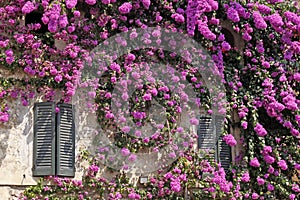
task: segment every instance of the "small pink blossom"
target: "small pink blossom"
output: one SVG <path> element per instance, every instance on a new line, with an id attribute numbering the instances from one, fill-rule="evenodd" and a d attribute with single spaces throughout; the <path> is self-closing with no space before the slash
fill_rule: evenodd
<path id="1" fill-rule="evenodd" d="M 268 173 L 273 174 L 275 170 L 271 165 L 268 169 Z"/>
<path id="2" fill-rule="evenodd" d="M 111 2 L 110 0 L 101 0 L 102 3 L 107 5 L 108 4 L 112 3 Z"/>
<path id="3" fill-rule="evenodd" d="M 233 135 L 231 134 L 227 134 L 229 135 L 225 135 L 223 138 L 223 139 L 226 143 L 227 144 L 230 146 L 235 146 L 237 143 Z"/>
<path id="4" fill-rule="evenodd" d="M 300 170 L 300 164 L 296 163 L 294 167 L 295 167 L 296 170 Z"/>
<path id="5" fill-rule="evenodd" d="M 257 179 L 258 185 L 263 185 L 265 182 L 266 181 L 262 178 L 258 177 Z"/>
<path id="6" fill-rule="evenodd" d="M 267 188 L 269 192 L 270 191 L 273 191 L 274 190 L 274 186 L 272 184 L 268 184 Z"/>
<path id="7" fill-rule="evenodd" d="M 199 120 L 195 118 L 191 118 L 190 120 L 190 124 L 193 125 L 199 125 Z"/>
<path id="8" fill-rule="evenodd" d="M 283 160 L 281 160 L 277 162 L 278 166 L 283 170 L 287 170 L 288 168 L 288 167 L 285 161 Z"/>
<path id="9" fill-rule="evenodd" d="M 244 121 L 241 123 L 241 125 L 243 129 L 247 129 L 248 125 L 248 122 Z"/>
<path id="10" fill-rule="evenodd" d="M 22 12 L 23 14 L 27 14 L 33 11 L 34 9 L 35 11 L 35 6 L 34 5 L 31 1 L 27 1 L 22 8 Z"/>
<path id="11" fill-rule="evenodd" d="M 253 193 L 251 197 L 253 198 L 251 199 L 258 199 L 259 197 L 260 196 L 256 193 Z"/>
<path id="12" fill-rule="evenodd" d="M 142 4 L 144 7 L 144 8 L 149 9 L 151 2 L 151 0 L 141 0 Z"/>
<path id="13" fill-rule="evenodd" d="M 145 94 L 143 97 L 144 100 L 147 101 L 151 101 L 152 97 L 151 94 Z"/>
<path id="14" fill-rule="evenodd" d="M 295 73 L 293 76 L 294 80 L 298 82 L 300 82 L 300 73 Z"/>
<path id="15" fill-rule="evenodd" d="M 92 98 L 95 98 L 96 96 L 96 92 L 94 91 L 90 91 L 89 93 L 88 91 L 88 96 Z"/>
<path id="16" fill-rule="evenodd" d="M 121 130 L 125 133 L 129 133 L 131 128 L 128 126 L 124 126 Z"/>
<path id="17" fill-rule="evenodd" d="M 64 1 L 66 2 L 66 6 L 69 10 L 70 9 L 74 8 L 77 4 L 77 0 L 68 0 Z"/>
<path id="18" fill-rule="evenodd" d="M 122 148 L 121 151 L 122 156 L 129 156 L 130 154 L 130 153 L 129 149 L 125 148 Z"/>
<path id="19" fill-rule="evenodd" d="M 22 105 L 24 106 L 28 106 L 29 103 L 28 102 L 26 99 L 22 99 Z"/>
<path id="20" fill-rule="evenodd" d="M 131 11 L 132 7 L 132 4 L 128 2 L 126 2 L 122 4 L 119 8 L 119 12 L 122 14 L 127 14 Z"/>
<path id="21" fill-rule="evenodd" d="M 275 158 L 269 155 L 265 155 L 264 158 L 265 162 L 269 164 L 273 164 L 275 162 Z"/>
<path id="22" fill-rule="evenodd" d="M 254 130 L 257 134 L 258 136 L 263 137 L 267 135 L 267 132 L 264 128 L 260 123 L 257 123 L 255 128 L 254 129 Z"/>
<path id="23" fill-rule="evenodd" d="M 248 172 L 245 172 L 242 176 L 241 180 L 244 182 L 249 182 L 250 181 L 250 177 Z"/>
<path id="24" fill-rule="evenodd" d="M 260 167 L 260 164 L 257 158 L 255 157 L 250 161 L 249 165 L 250 163 L 250 166 L 255 167 Z"/>
<path id="25" fill-rule="evenodd" d="M 136 160 L 137 156 L 134 154 L 130 154 L 130 156 L 128 158 L 129 161 L 134 162 Z"/>
<path id="26" fill-rule="evenodd" d="M 85 1 L 88 5 L 92 5 L 96 4 L 96 0 L 85 0 Z"/>
<path id="27" fill-rule="evenodd" d="M 149 137 L 145 137 L 143 140 L 144 143 L 149 143 L 150 140 Z"/>
<path id="28" fill-rule="evenodd" d="M 99 167 L 93 164 L 93 166 L 92 164 L 89 168 L 90 171 L 94 172 L 98 172 L 99 171 Z"/>
<path id="29" fill-rule="evenodd" d="M 9 114 L 6 112 L 0 112 L 0 122 L 8 122 L 9 120 Z"/>
<path id="30" fill-rule="evenodd" d="M 170 152 L 172 153 L 169 153 L 169 157 L 172 158 L 176 158 L 176 154 L 174 152 Z"/>
<path id="31" fill-rule="evenodd" d="M 106 113 L 105 117 L 109 119 L 110 119 L 114 118 L 114 114 L 110 112 Z"/>

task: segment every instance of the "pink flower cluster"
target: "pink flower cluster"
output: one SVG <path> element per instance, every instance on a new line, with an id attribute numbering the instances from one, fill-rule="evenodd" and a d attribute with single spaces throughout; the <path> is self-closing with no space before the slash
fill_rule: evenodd
<path id="1" fill-rule="evenodd" d="M 254 129 L 254 130 L 257 134 L 258 136 L 263 137 L 267 135 L 267 132 L 264 128 L 260 123 L 257 123 Z"/>
<path id="2" fill-rule="evenodd" d="M 128 197 L 118 190 L 117 184 L 104 181 L 95 175 L 100 171 L 96 158 L 87 169 L 87 180 L 92 179 L 90 185 L 108 186 L 110 199 L 130 198 L 135 199 L 168 198 L 173 195 L 180 195 L 184 187 L 192 177 L 197 177 L 197 181 L 206 186 L 202 191 L 203 199 L 217 198 L 219 194 L 226 194 L 230 198 L 272 199 L 271 192 L 283 199 L 297 199 L 299 195 L 299 184 L 292 179 L 290 169 L 300 170 L 298 152 L 300 116 L 299 111 L 300 102 L 299 97 L 300 78 L 299 63 L 300 46 L 299 39 L 300 24 L 299 5 L 281 0 L 268 0 L 266 4 L 262 2 L 229 1 L 197 0 L 179 1 L 175 0 L 153 1 L 149 0 L 129 1 L 103 0 L 99 1 L 93 0 L 38 1 L 18 0 L 0 3 L 0 65 L 11 70 L 22 69 L 27 77 L 23 80 L 7 81 L 6 77 L 0 77 L 0 123 L 8 123 L 11 113 L 6 107 L 8 98 L 19 99 L 22 105 L 29 106 L 35 90 L 44 95 L 44 99 L 52 101 L 56 94 L 55 89 L 60 88 L 63 101 L 70 101 L 76 90 L 82 69 L 93 61 L 90 51 L 99 44 L 108 45 L 106 39 L 115 34 L 139 28 L 145 30 L 149 26 L 156 26 L 166 28 L 172 32 L 185 33 L 194 37 L 202 46 L 201 52 L 196 52 L 203 60 L 199 67 L 206 66 L 210 56 L 214 63 L 213 74 L 219 74 L 226 89 L 227 102 L 221 113 L 236 111 L 242 128 L 242 139 L 237 142 L 232 134 L 227 134 L 222 138 L 230 147 L 241 143 L 244 151 L 238 156 L 235 168 L 232 172 L 232 182 L 226 180 L 225 172 L 207 161 L 192 162 L 191 155 L 180 152 L 188 160 L 179 164 L 176 169 L 151 180 L 153 190 L 141 192 L 127 185 L 123 188 Z M 108 71 L 108 83 L 100 82 L 102 88 L 88 94 L 89 98 L 100 98 L 97 104 L 88 106 L 98 111 L 104 116 L 99 116 L 100 122 L 117 123 L 119 129 L 124 135 L 133 133 L 137 137 L 141 137 L 144 133 L 134 130 L 134 126 L 141 127 L 149 118 L 147 107 L 153 100 L 158 100 L 168 114 L 168 124 L 152 123 L 157 130 L 153 135 L 143 138 L 132 138 L 124 143 L 119 153 L 127 160 L 133 162 L 137 159 L 132 150 L 138 151 L 140 147 L 151 147 L 155 151 L 172 142 L 165 137 L 166 133 L 183 134 L 187 131 L 177 125 L 178 121 L 176 116 L 184 111 L 179 99 L 186 102 L 191 98 L 186 94 L 180 92 L 177 96 L 167 84 L 156 84 L 155 75 L 150 76 L 143 70 L 135 71 L 139 65 L 146 65 L 149 60 L 159 61 L 164 60 L 173 63 L 179 75 L 166 78 L 179 84 L 183 80 L 192 84 L 198 96 L 196 100 L 198 106 L 207 107 L 207 113 L 212 114 L 211 103 L 201 76 L 201 71 L 195 72 L 192 52 L 186 51 L 184 55 L 185 62 L 180 62 L 177 53 L 151 49 L 139 52 L 135 50 L 120 58 L 104 57 L 111 61 L 109 66 L 97 66 Z M 122 111 L 120 102 L 114 102 L 121 112 L 113 113 L 109 105 L 114 98 L 112 89 L 126 73 L 131 73 L 132 82 L 122 81 L 120 89 L 120 100 L 128 101 L 132 107 L 127 111 Z M 17 19 L 32 12 L 42 12 L 41 24 L 29 24 L 25 27 L 21 26 Z M 159 45 L 163 43 L 161 31 L 143 34 L 145 44 L 153 43 Z M 81 183 L 54 178 L 55 183 L 64 191 L 69 191 L 62 181 L 80 189 L 84 187 Z M 231 21 L 230 33 L 224 32 L 220 23 L 223 19 Z M 237 39 L 231 40 L 230 34 L 239 35 L 245 42 L 236 44 Z M 127 49 L 127 40 L 116 37 L 116 42 Z M 126 89 L 131 86 L 138 88 L 132 97 Z M 82 199 L 90 195 L 85 191 L 80 191 L 77 198 Z M 131 41 L 138 37 L 139 31 L 135 31 L 128 37 Z M 172 47 L 178 48 L 180 41 L 168 40 Z M 54 46 L 52 41 L 66 43 L 61 49 Z M 199 122 L 195 117 L 188 120 L 191 125 L 197 126 Z M 45 24 L 47 27 L 46 34 L 39 34 Z M 194 142 L 184 142 L 184 146 L 191 147 Z M 50 186 L 44 188 L 45 192 L 53 192 Z M 172 152 L 167 156 L 176 157 L 178 152 Z M 206 178 L 202 171 L 214 175 Z M 209 50 L 209 55 L 203 54 L 204 50 Z M 140 80 L 146 76 L 146 84 Z M 126 123 L 132 119 L 134 125 Z M 101 161 L 103 156 L 106 151 L 101 153 Z M 229 124 L 232 119 L 227 118 Z M 124 117 L 129 116 L 130 120 Z"/>
<path id="3" fill-rule="evenodd" d="M 237 143 L 233 135 L 231 134 L 227 134 L 229 135 L 225 135 L 223 138 L 223 139 L 226 143 L 227 144 L 230 146 L 235 146 Z"/>

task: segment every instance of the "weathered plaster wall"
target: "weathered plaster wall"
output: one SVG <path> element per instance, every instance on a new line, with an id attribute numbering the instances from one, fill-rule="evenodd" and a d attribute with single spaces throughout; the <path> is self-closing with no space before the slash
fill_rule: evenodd
<path id="1" fill-rule="evenodd" d="M 32 177 L 33 153 L 33 109 L 34 103 L 42 101 L 40 96 L 36 96 L 35 98 L 30 100 L 29 105 L 25 107 L 21 103 L 20 99 L 15 100 L 11 100 L 8 102 L 10 110 L 10 121 L 6 124 L 0 125 L 0 195 L 0 199 L 8 199 L 14 189 L 9 186 L 18 186 L 35 185 L 39 178 L 37 177 Z M 90 134 L 90 130 L 84 128 L 90 120 L 88 114 L 78 106 L 76 109 L 76 120 L 82 121 L 77 128 L 76 135 L 76 156 L 76 178 L 80 178 L 83 172 L 78 163 L 77 158 L 80 148 L 89 147 L 93 139 Z"/>
<path id="2" fill-rule="evenodd" d="M 40 101 L 40 97 L 36 97 L 30 101 L 30 105 L 25 107 L 21 105 L 19 100 L 12 101 L 9 106 L 11 110 L 11 120 L 9 124 L 0 126 L 0 195 L 0 199 L 8 199 L 3 196 L 7 196 L 10 190 L 4 189 L 8 187 L 6 186 L 13 185 L 23 186 L 28 185 L 35 185 L 38 178 L 32 177 L 33 149 L 33 108 L 34 102 Z M 79 152 L 79 148 L 89 146 L 89 143 L 91 143 L 91 138 L 83 134 L 78 133 L 85 133 L 79 131 L 83 129 L 82 127 L 77 127 L 78 131 L 76 137 L 76 159 Z M 79 178 L 82 172 L 82 170 L 77 163 L 76 174 L 76 178 Z"/>

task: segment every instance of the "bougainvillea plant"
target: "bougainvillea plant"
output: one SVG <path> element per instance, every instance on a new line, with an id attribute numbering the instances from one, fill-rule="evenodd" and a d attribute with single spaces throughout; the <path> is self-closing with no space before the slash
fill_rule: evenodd
<path id="1" fill-rule="evenodd" d="M 76 180 L 54 177 L 48 177 L 20 195 L 20 199 L 120 199 L 185 199 L 187 189 L 195 199 L 300 199 L 299 175 L 300 165 L 299 135 L 300 117 L 300 66 L 300 19 L 298 3 L 293 1 L 273 0 L 249 1 L 243 0 L 232 1 L 226 0 L 130 0 L 126 1 L 106 0 L 8 0 L 0 2 L 0 60 L 1 68 L 15 72 L 23 70 L 26 75 L 25 79 L 0 78 L 0 124 L 9 123 L 10 117 L 9 103 L 21 99 L 24 106 L 38 93 L 44 94 L 44 101 L 53 101 L 57 91 L 62 93 L 61 101 L 70 102 L 78 86 L 78 80 L 86 62 L 90 59 L 89 52 L 99 44 L 116 34 L 139 28 L 162 27 L 171 31 L 185 34 L 199 42 L 210 54 L 225 85 L 227 102 L 225 109 L 227 115 L 225 124 L 230 125 L 230 113 L 237 111 L 241 133 L 241 140 L 236 142 L 231 133 L 225 131 L 224 139 L 228 145 L 242 144 L 242 150 L 228 173 L 204 153 L 188 150 L 169 167 L 158 171 L 143 188 L 131 185 L 125 174 L 119 174 L 112 180 L 107 180 L 98 176 L 100 165 L 99 156 L 94 157 L 83 150 L 79 160 L 88 160 L 90 164 L 81 180 Z M 112 88 L 123 72 L 136 68 L 144 62 L 148 63 L 157 60 L 177 66 L 181 75 L 188 80 L 199 94 L 199 103 L 211 113 L 211 103 L 208 97 L 207 89 L 197 77 L 188 60 L 183 61 L 171 52 L 166 52 L 159 49 L 145 49 L 141 51 L 133 51 L 111 64 L 105 78 L 106 82 L 100 82 L 96 92 L 88 94 L 95 99 L 99 120 L 103 126 L 110 126 L 110 120 L 115 117 L 109 112 Z M 140 90 L 135 92 L 132 97 L 122 96 L 130 102 L 134 123 L 143 124 L 147 119 L 147 102 L 154 98 L 161 103 L 168 114 L 169 127 L 159 126 L 167 132 L 177 129 L 175 115 L 180 112 L 177 96 L 171 94 L 164 85 L 155 84 L 150 79 L 146 85 L 141 85 Z M 168 139 L 162 132 L 142 141 L 126 135 L 130 128 L 125 126 L 116 135 L 116 145 L 123 149 L 122 153 L 127 155 L 142 148 L 159 147 L 167 143 Z M 239 48 L 222 33 L 222 22 L 229 24 L 243 46 Z M 65 44 L 64 48 L 58 48 L 54 45 L 57 40 Z M 131 74 L 138 79 L 139 74 Z M 50 186 L 45 184 L 50 181 Z"/>

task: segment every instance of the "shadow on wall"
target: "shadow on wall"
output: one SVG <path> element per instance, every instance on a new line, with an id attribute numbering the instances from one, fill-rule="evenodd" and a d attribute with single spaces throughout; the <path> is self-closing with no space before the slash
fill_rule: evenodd
<path id="1" fill-rule="evenodd" d="M 8 145 L 9 133 L 10 127 L 2 125 L 0 125 L 0 166 L 1 168 L 2 163 L 6 156 Z"/>
<path id="2" fill-rule="evenodd" d="M 3 161 L 9 153 L 8 151 L 9 145 L 17 151 L 20 156 L 24 155 L 25 151 L 29 149 L 21 149 L 25 146 L 20 146 L 20 142 L 26 137 L 26 143 L 27 145 L 33 141 L 33 103 L 29 104 L 29 106 L 24 106 L 19 103 L 17 99 L 16 101 L 10 102 L 9 109 L 10 115 L 10 121 L 4 124 L 0 124 L 0 168 Z"/>

